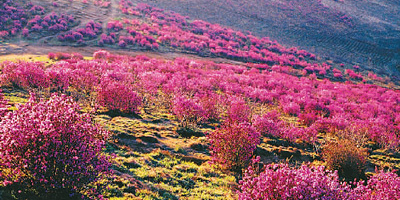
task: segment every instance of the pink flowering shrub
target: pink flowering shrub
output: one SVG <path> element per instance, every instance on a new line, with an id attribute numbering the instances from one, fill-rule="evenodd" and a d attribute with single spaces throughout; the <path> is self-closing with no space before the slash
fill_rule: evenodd
<path id="1" fill-rule="evenodd" d="M 66 60 L 71 58 L 71 55 L 68 53 L 57 52 L 56 54 L 55 52 L 55 56 L 54 59 L 57 60 Z"/>
<path id="2" fill-rule="evenodd" d="M 58 199 L 67 197 L 80 191 L 87 184 L 98 179 L 100 174 L 107 172 L 110 165 L 107 158 L 102 154 L 102 150 L 105 146 L 105 140 L 108 134 L 98 126 L 94 125 L 89 115 L 79 113 L 80 107 L 70 99 L 65 96 L 59 96 L 53 95 L 48 101 L 40 100 L 39 102 L 32 96 L 26 104 L 18 106 L 18 110 L 8 113 L 0 122 L 0 185 L 12 185 L 9 187 L 35 195 L 40 198 L 45 199 Z"/>
<path id="3" fill-rule="evenodd" d="M 104 33 L 100 35 L 100 39 L 101 38 L 98 43 L 101 46 L 105 44 L 111 44 L 109 45 L 115 44 L 116 41 L 115 40 L 116 38 L 115 33 L 111 33 L 108 35 Z"/>
<path id="4" fill-rule="evenodd" d="M 260 142 L 260 134 L 254 130 L 254 128 L 248 123 L 244 122 L 242 123 L 228 123 L 219 128 L 212 132 L 207 134 L 207 137 L 211 145 L 210 146 L 212 156 L 214 161 L 220 164 L 224 167 L 232 170 L 239 173 L 241 169 L 247 166 L 251 158 L 256 147 Z"/>
<path id="5" fill-rule="evenodd" d="M 110 55 L 110 53 L 104 50 L 100 50 L 93 53 L 93 58 L 96 59 L 104 59 L 106 60 Z"/>
<path id="6" fill-rule="evenodd" d="M 56 54 L 53 52 L 49 52 L 48 55 L 48 59 L 55 60 Z"/>
<path id="7" fill-rule="evenodd" d="M 55 92 L 60 91 L 64 91 L 68 89 L 69 85 L 69 75 L 71 70 L 67 68 L 59 68 L 53 67 L 55 68 L 50 68 L 45 71 L 48 78 L 49 82 L 50 91 Z"/>
<path id="8" fill-rule="evenodd" d="M 269 112 L 263 115 L 264 116 L 259 116 L 257 115 L 253 117 L 253 127 L 255 127 L 256 131 L 265 136 L 281 137 L 282 127 L 284 126 L 284 122 L 283 121 L 279 119 L 279 115 L 280 114 L 275 111 L 272 112 Z"/>
<path id="9" fill-rule="evenodd" d="M 117 32 L 123 29 L 123 25 L 120 21 L 116 20 L 111 20 L 113 21 L 109 21 L 107 25 L 107 29 L 110 31 L 115 31 Z"/>
<path id="10" fill-rule="evenodd" d="M 351 79 L 359 80 L 363 80 L 363 76 L 359 73 L 357 73 L 350 69 L 346 69 L 345 71 L 346 75 L 347 73 Z M 354 69 L 359 69 L 357 68 L 356 68 Z"/>
<path id="11" fill-rule="evenodd" d="M 218 105 L 219 101 L 221 101 L 221 99 L 218 95 L 214 93 L 210 93 L 210 94 L 199 95 L 199 102 L 204 111 L 204 118 L 210 121 L 215 120 L 213 121 L 219 120 L 220 110 L 219 112 Z"/>
<path id="12" fill-rule="evenodd" d="M 116 111 L 118 110 L 125 113 L 133 113 L 138 111 L 138 107 L 141 105 L 142 101 L 141 97 L 128 85 L 120 82 L 114 81 L 105 81 L 101 83 L 97 93 L 97 100 L 100 105 L 107 108 L 111 111 Z"/>
<path id="13" fill-rule="evenodd" d="M 283 111 L 287 114 L 291 115 L 296 116 L 300 114 L 300 107 L 297 103 L 291 102 L 287 102 L 289 103 L 283 103 L 282 106 Z"/>
<path id="14" fill-rule="evenodd" d="M 16 62 L 18 63 L 10 62 L 4 62 L 3 64 L 2 75 L 0 76 L 0 80 L 2 84 L 6 84 L 10 83 L 15 86 L 26 89 L 29 88 L 40 88 L 47 87 L 48 83 L 47 78 L 44 71 L 44 67 L 43 63 L 37 62 Z"/>
<path id="15" fill-rule="evenodd" d="M 341 71 L 335 68 L 332 70 L 332 71 L 335 78 L 337 78 L 341 79 L 343 76 Z"/>
<path id="16" fill-rule="evenodd" d="M 0 90 L 0 117 L 4 116 L 8 111 L 7 106 L 8 108 L 7 104 L 7 100 L 3 98 L 5 97 L 4 96 L 1 89 Z"/>
<path id="17" fill-rule="evenodd" d="M 382 82 L 384 81 L 382 77 L 377 76 L 375 73 L 371 72 L 368 73 L 368 78 L 370 78 L 370 79 Z"/>
<path id="18" fill-rule="evenodd" d="M 400 177 L 395 173 L 391 172 L 377 171 L 376 174 L 369 178 L 365 186 L 364 181 L 358 182 L 357 186 L 354 190 L 352 194 L 353 194 L 354 198 L 361 199 L 369 200 L 382 199 L 388 200 L 395 199 L 400 199 Z"/>
<path id="19" fill-rule="evenodd" d="M 204 122 L 206 119 L 206 114 L 204 110 L 200 104 L 193 99 L 189 98 L 184 97 L 186 96 L 181 95 L 177 95 L 174 100 L 172 106 L 172 110 L 173 112 L 177 117 L 183 127 L 187 127 L 189 125 L 195 125 L 199 123 Z"/>
<path id="20" fill-rule="evenodd" d="M 352 190 L 346 183 L 340 183 L 337 173 L 325 169 L 324 166 L 308 166 L 303 164 L 300 168 L 296 169 L 290 168 L 288 164 L 268 164 L 262 172 L 258 174 L 257 168 L 251 165 L 244 173 L 243 179 L 239 182 L 240 186 L 239 197 L 240 200 L 275 200 L 316 199 L 331 199 L 335 200 L 348 199 L 348 194 L 346 193 Z M 259 156 L 257 161 L 256 159 L 252 162 L 256 163 L 259 159 Z"/>
<path id="21" fill-rule="evenodd" d="M 230 102 L 230 105 L 228 105 L 227 116 L 227 120 L 231 122 L 249 122 L 250 120 L 250 114 L 251 112 L 249 107 L 244 100 L 238 97 L 235 97 L 233 96 L 229 98 Z"/>
<path id="22" fill-rule="evenodd" d="M 254 115 L 252 122 L 253 127 L 262 135 L 269 137 L 273 137 L 280 138 L 287 140 L 291 142 L 295 142 L 301 140 L 304 142 L 312 144 L 315 140 L 318 133 L 315 129 L 315 127 L 302 127 L 296 126 L 280 119 L 279 118 L 279 114 L 275 111 L 271 111 L 273 112 L 268 112 L 262 116 Z"/>
<path id="23" fill-rule="evenodd" d="M 316 120 L 317 122 L 318 116 L 314 113 L 302 113 L 297 117 L 299 118 L 298 121 L 302 124 L 307 126 L 311 126 Z"/>

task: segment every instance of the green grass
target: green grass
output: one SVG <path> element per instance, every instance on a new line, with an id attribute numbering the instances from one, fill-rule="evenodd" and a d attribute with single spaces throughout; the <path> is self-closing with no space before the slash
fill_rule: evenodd
<path id="1" fill-rule="evenodd" d="M 235 195 L 230 186 L 236 184 L 236 177 L 226 174 L 215 167 L 206 162 L 201 165 L 198 165 L 192 162 L 188 162 L 176 157 L 168 151 L 156 149 L 146 154 L 134 152 L 127 153 L 123 156 L 120 151 L 118 156 L 115 158 L 117 169 L 123 171 L 144 184 L 148 188 L 140 188 L 127 192 L 122 192 L 125 198 L 132 199 L 135 197 L 146 199 L 233 199 Z M 117 184 L 114 182 L 109 183 L 108 188 L 105 194 L 112 199 L 116 199 L 120 198 L 121 193 L 116 191 L 127 191 L 128 181 L 124 180 Z"/>

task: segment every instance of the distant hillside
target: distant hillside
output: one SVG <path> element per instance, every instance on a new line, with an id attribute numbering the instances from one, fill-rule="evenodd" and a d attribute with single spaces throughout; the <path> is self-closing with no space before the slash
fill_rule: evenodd
<path id="1" fill-rule="evenodd" d="M 232 27 L 242 31 L 251 31 L 257 36 L 267 36 L 287 46 L 297 46 L 325 58 L 340 62 L 351 64 L 359 64 L 362 68 L 373 69 L 380 74 L 397 74 L 400 66 L 400 29 L 400 3 L 395 0 L 250 0 L 246 1 L 240 0 L 171 0 L 145 0 L 139 2 L 145 2 L 151 5 L 170 10 L 195 18 Z"/>

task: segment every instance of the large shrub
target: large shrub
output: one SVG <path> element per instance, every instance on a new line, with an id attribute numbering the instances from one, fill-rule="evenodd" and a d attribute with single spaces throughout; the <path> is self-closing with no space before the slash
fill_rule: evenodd
<path id="1" fill-rule="evenodd" d="M 348 192 L 351 191 L 350 187 L 344 183 L 340 183 L 337 173 L 327 170 L 322 166 L 315 167 L 315 166 L 310 167 L 306 165 L 302 165 L 299 169 L 289 168 L 288 164 L 271 164 L 266 166 L 264 170 L 259 175 L 256 167 L 250 166 L 245 172 L 243 178 L 239 183 L 240 185 L 239 199 L 244 200 L 270 200 L 313 199 L 333 199 L 331 200 L 347 199 Z"/>
<path id="2" fill-rule="evenodd" d="M 100 174 L 108 171 L 109 165 L 108 159 L 102 154 L 102 150 L 105 146 L 105 140 L 107 132 L 94 125 L 89 115 L 79 113 L 80 107 L 70 99 L 65 96 L 58 96 L 54 95 L 47 101 L 36 102 L 35 98 L 31 97 L 27 103 L 18 107 L 18 110 L 8 114 L 0 122 L 0 183 L 20 190 L 24 193 L 34 194 L 41 199 L 62 199 L 80 191 L 86 184 L 98 179 Z"/>
<path id="3" fill-rule="evenodd" d="M 212 152 L 213 160 L 219 163 L 223 166 L 234 171 L 239 172 L 242 168 L 246 167 L 250 160 L 256 147 L 260 142 L 260 134 L 254 130 L 254 129 L 249 123 L 244 122 L 240 123 L 227 123 L 222 127 L 208 134 L 207 136 L 211 145 L 210 147 Z"/>

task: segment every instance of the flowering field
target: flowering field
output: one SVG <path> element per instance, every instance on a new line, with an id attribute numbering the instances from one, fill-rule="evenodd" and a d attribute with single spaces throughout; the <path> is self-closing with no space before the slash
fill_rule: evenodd
<path id="1" fill-rule="evenodd" d="M 166 194 L 174 198 L 213 198 L 226 197 L 247 199 L 255 192 L 271 193 L 248 183 L 252 178 L 269 176 L 267 171 L 258 173 L 252 169 L 240 177 L 241 171 L 252 165 L 251 157 L 259 155 L 262 163 L 277 162 L 282 159 L 288 159 L 291 166 L 304 162 L 311 162 L 315 165 L 328 164 L 329 170 L 338 170 L 339 174 L 330 174 L 323 169 L 307 171 L 309 166 L 302 166 L 303 172 L 294 172 L 286 178 L 297 177 L 296 173 L 312 173 L 304 177 L 308 181 L 318 181 L 307 177 L 324 178 L 327 184 L 340 184 L 348 198 L 361 198 L 362 191 L 377 190 L 360 184 L 354 190 L 342 180 L 346 175 L 346 167 L 341 168 L 341 162 L 349 162 L 360 170 L 360 176 L 355 178 L 381 182 L 377 175 L 386 177 L 398 184 L 398 177 L 395 173 L 371 175 L 375 167 L 386 170 L 398 169 L 399 127 L 399 93 L 395 90 L 368 84 L 341 83 L 318 79 L 315 75 L 300 78 L 266 65 L 237 65 L 179 58 L 172 60 L 156 59 L 143 56 L 132 57 L 113 55 L 106 51 L 96 51 L 91 60 L 84 59 L 80 54 L 52 53 L 48 55 L 51 63 L 28 61 L 6 61 L 1 64 L 2 106 L 2 159 L 7 162 L 0 167 L 5 171 L 1 177 L 6 191 L 12 191 L 29 181 L 29 188 L 39 192 L 48 187 L 58 194 L 61 187 L 54 183 L 47 185 L 39 181 L 51 182 L 56 180 L 43 178 L 30 180 L 23 175 L 33 173 L 39 176 L 35 164 L 29 162 L 31 172 L 13 161 L 18 154 L 13 145 L 42 149 L 44 144 L 39 142 L 37 147 L 25 144 L 24 131 L 36 140 L 41 141 L 36 134 L 31 135 L 31 125 L 18 125 L 20 136 L 9 131 L 19 123 L 24 123 L 28 117 L 18 117 L 24 114 L 37 121 L 40 113 L 48 112 L 58 117 L 64 116 L 72 102 L 77 102 L 75 109 L 87 113 L 89 118 L 96 122 L 108 132 L 99 144 L 106 153 L 95 154 L 111 164 L 111 172 L 95 177 L 96 183 L 87 179 L 90 186 L 78 186 L 82 181 L 73 179 L 76 188 L 65 188 L 70 192 L 82 194 L 88 198 L 99 195 L 105 198 L 114 197 L 129 198 L 148 196 L 154 198 L 163 198 Z M 25 163 L 29 159 L 42 160 L 40 173 L 48 174 L 48 154 L 26 154 L 18 159 Z M 392 186 L 382 185 L 377 195 L 383 195 L 388 190 L 393 190 Z M 342 148 L 348 157 L 336 159 L 338 155 L 337 148 Z M 17 106 L 16 102 L 27 102 L 28 92 L 35 93 L 24 106 Z M 336 141 L 346 141 L 347 146 L 331 147 Z M 38 128 L 38 133 L 47 135 L 47 128 Z M 46 106 L 56 106 L 62 109 L 56 112 Z M 54 154 L 50 142 L 46 147 L 50 154 Z M 87 152 L 87 146 L 73 151 Z M 288 166 L 278 166 L 284 170 L 295 170 Z M 12 175 L 7 171 L 11 165 L 15 170 Z M 106 163 L 92 164 L 101 169 Z M 288 191 L 288 195 L 296 195 L 299 191 Z M 104 134 L 96 128 L 87 130 Z M 82 175 L 77 169 L 71 168 L 72 172 Z M 324 193 L 316 195 L 337 195 L 333 190 L 332 194 Z M 85 142 L 80 139 L 70 138 L 76 142 Z M 312 189 L 303 194 L 314 194 Z M 60 104 L 67 106 L 65 112 Z M 50 122 L 59 119 L 51 117 Z M 214 172 L 208 170 L 223 170 Z"/>
<path id="2" fill-rule="evenodd" d="M 400 95 L 398 83 L 395 77 L 382 76 L 366 70 L 364 66 L 334 63 L 301 49 L 286 47 L 266 37 L 261 38 L 226 27 L 187 17 L 142 3 L 134 3 L 128 0 L 110 1 L 28 1 L 1 1 L 0 36 L 6 42 L 23 41 L 34 47 L 41 40 L 50 49 L 61 48 L 69 51 L 61 52 L 47 51 L 46 55 L 31 55 L 0 58 L 0 199 L 272 199 L 400 199 L 400 152 Z M 74 11 L 79 5 L 89 9 L 98 8 L 99 12 L 91 20 Z M 351 19 L 335 16 L 351 27 Z M 103 11 L 107 15 L 102 21 L 99 17 Z M 130 51 L 142 53 L 135 56 L 129 55 Z M 180 56 L 169 57 L 170 53 Z"/>

